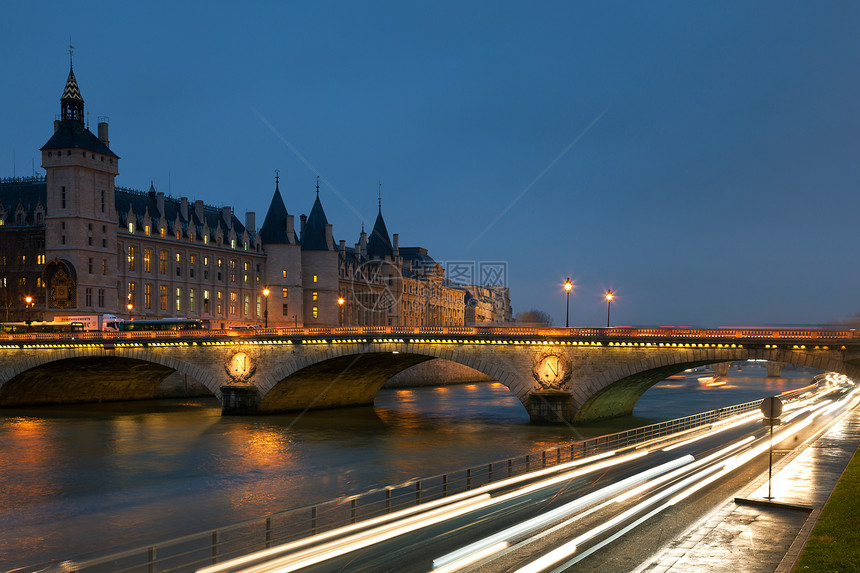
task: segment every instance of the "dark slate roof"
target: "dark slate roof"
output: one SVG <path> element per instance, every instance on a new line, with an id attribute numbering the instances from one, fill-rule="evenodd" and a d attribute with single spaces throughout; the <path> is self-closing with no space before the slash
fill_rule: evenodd
<path id="1" fill-rule="evenodd" d="M 0 181 L 0 204 L 10 216 L 14 214 L 20 201 L 30 213 L 40 201 L 44 207 L 47 203 L 47 185 L 44 178 L 31 178 L 27 177 Z"/>
<path id="2" fill-rule="evenodd" d="M 367 245 L 367 253 L 369 258 L 376 258 L 393 257 L 393 249 L 389 234 L 386 227 L 380 208 L 374 226 L 370 234 Z"/>
<path id="3" fill-rule="evenodd" d="M 264 244 L 291 244 L 289 237 L 287 226 L 287 219 L 288 213 L 276 182 L 276 189 L 266 215 L 265 220 L 260 230 L 260 235 L 261 239 Z"/>
<path id="4" fill-rule="evenodd" d="M 124 219 L 131 208 L 137 219 L 135 222 L 138 226 L 147 212 L 153 221 L 158 221 L 163 214 L 170 228 L 171 233 L 177 232 L 173 227 L 178 215 L 181 223 L 183 236 L 187 236 L 189 229 L 193 231 L 196 240 L 202 235 L 204 223 L 210 229 L 222 228 L 226 234 L 229 228 L 222 219 L 222 210 L 209 206 L 204 206 L 202 220 L 197 217 L 193 202 L 189 202 L 188 209 L 189 220 L 183 219 L 180 214 L 180 200 L 168 196 L 164 196 L 164 213 L 160 213 L 158 209 L 157 194 L 152 187 L 149 192 L 145 193 L 124 189 L 117 189 L 115 196 L 116 211 L 119 218 L 119 224 L 125 226 L 129 222 Z M 245 230 L 244 226 L 235 215 L 231 213 L 232 227 L 237 236 L 241 236 Z"/>
<path id="5" fill-rule="evenodd" d="M 59 122 L 59 127 L 45 145 L 41 149 L 42 151 L 49 150 L 75 148 L 83 149 L 91 152 L 116 158 L 120 158 L 91 132 L 77 122 L 69 120 L 63 120 Z"/>
<path id="6" fill-rule="evenodd" d="M 315 250 L 322 251 L 331 250 L 326 239 L 326 228 L 328 222 L 322 206 L 317 191 L 317 195 L 301 236 L 302 250 Z"/>

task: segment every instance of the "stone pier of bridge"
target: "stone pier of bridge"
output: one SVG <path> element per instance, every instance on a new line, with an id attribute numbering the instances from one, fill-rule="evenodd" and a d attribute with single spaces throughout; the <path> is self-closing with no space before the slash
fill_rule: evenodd
<path id="1" fill-rule="evenodd" d="M 221 401 L 224 414 L 248 415 L 365 405 L 371 405 L 377 392 L 394 374 L 437 357 L 467 366 L 508 387 L 520 400 L 535 423 L 575 423 L 631 414 L 638 398 L 654 384 L 688 368 L 751 359 L 813 367 L 860 377 L 860 346 L 801 346 L 789 344 L 660 342 L 579 340 L 565 337 L 546 337 L 529 339 L 444 337 L 434 338 L 250 338 L 173 340 L 142 342 L 39 344 L 0 344 L 0 407 L 151 398 L 166 376 L 178 371 L 199 382 Z"/>

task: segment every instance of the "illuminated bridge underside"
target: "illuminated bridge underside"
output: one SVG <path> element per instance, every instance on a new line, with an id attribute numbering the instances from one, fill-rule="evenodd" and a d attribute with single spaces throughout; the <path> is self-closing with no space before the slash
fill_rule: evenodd
<path id="1" fill-rule="evenodd" d="M 668 366 L 664 366 L 641 372 L 628 376 L 617 381 L 597 392 L 578 409 L 574 417 L 574 421 L 585 421 L 632 415 L 636 402 L 651 387 L 671 376 L 687 369 L 707 365 L 709 362 L 689 362 Z"/>
<path id="2" fill-rule="evenodd" d="M 0 407 L 149 399 L 153 398 L 159 385 L 174 370 L 157 364 L 139 360 L 110 357 L 83 357 L 60 360 L 41 365 L 19 374 L 0 387 Z"/>
<path id="3" fill-rule="evenodd" d="M 416 329 L 350 329 L 299 332 L 275 329 L 235 337 L 222 332 L 137 334 L 134 338 L 88 333 L 73 340 L 32 341 L 22 338 L 0 339 L 0 407 L 152 398 L 165 376 L 177 371 L 198 382 L 222 401 L 224 414 L 268 413 L 372 404 L 376 394 L 387 380 L 405 368 L 437 357 L 472 368 L 511 389 L 536 423 L 582 422 L 630 414 L 640 396 L 654 384 L 690 367 L 741 360 L 756 359 L 807 366 L 860 378 L 860 336 L 851 331 L 753 332 L 717 331 L 660 331 L 653 329 L 637 333 L 632 329 L 490 329 L 438 328 L 429 336 Z"/>
<path id="4" fill-rule="evenodd" d="M 327 360 L 301 369 L 281 380 L 261 399 L 258 412 L 268 413 L 303 410 L 310 405 L 314 408 L 329 408 L 362 405 L 372 405 L 376 395 L 385 383 L 393 376 L 411 366 L 432 359 L 428 356 L 412 354 L 369 353 L 344 356 Z"/>

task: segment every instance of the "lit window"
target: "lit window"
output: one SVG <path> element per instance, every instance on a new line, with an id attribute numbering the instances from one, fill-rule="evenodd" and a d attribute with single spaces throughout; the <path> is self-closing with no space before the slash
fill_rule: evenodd
<path id="1" fill-rule="evenodd" d="M 312 301 L 317 301 L 318 299 L 318 293 L 317 291 L 313 291 L 312 294 Z"/>
<path id="2" fill-rule="evenodd" d="M 318 318 L 318 307 L 314 306 L 316 307 L 312 307 L 312 315 L 314 319 Z"/>
<path id="3" fill-rule="evenodd" d="M 318 282 L 318 277 L 317 275 L 313 275 L 313 281 L 314 283 Z"/>
<path id="4" fill-rule="evenodd" d="M 209 242 L 209 237 L 208 235 L 204 235 L 203 241 L 204 239 L 204 244 L 208 244 Z"/>
<path id="5" fill-rule="evenodd" d="M 151 232 L 151 227 L 148 225 L 146 225 L 144 229 L 145 230 L 145 234 L 146 236 L 150 236 Z"/>
<path id="6" fill-rule="evenodd" d="M 283 278 L 287 278 L 287 270 L 285 269 L 281 272 L 283 272 Z"/>
<path id="7" fill-rule="evenodd" d="M 134 232 L 134 224 L 133 222 L 129 222 L 128 225 L 128 232 L 131 234 L 135 233 Z"/>
<path id="8" fill-rule="evenodd" d="M 236 241 L 235 239 L 231 239 L 230 241 L 230 245 L 231 249 L 235 249 L 236 247 Z"/>

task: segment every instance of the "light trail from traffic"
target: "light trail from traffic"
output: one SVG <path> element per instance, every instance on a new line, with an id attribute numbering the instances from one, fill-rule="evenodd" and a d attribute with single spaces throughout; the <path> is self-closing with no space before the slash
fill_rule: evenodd
<path id="1" fill-rule="evenodd" d="M 201 569 L 200 573 L 261 573 L 299 571 L 372 571 L 387 562 L 390 552 L 404 557 L 404 570 L 443 573 L 471 570 L 477 567 L 493 569 L 492 562 L 506 563 L 504 570 L 528 573 L 563 570 L 607 546 L 728 475 L 755 462 L 771 447 L 771 439 L 760 422 L 761 414 L 743 414 L 712 425 L 708 433 L 667 446 L 607 453 L 495 482 L 472 490 L 270 549 Z M 781 443 L 801 433 L 818 432 L 833 420 L 826 419 L 859 404 L 852 384 L 823 384 L 816 390 L 803 391 L 801 398 L 787 404 L 783 427 L 773 435 L 773 443 Z M 446 549 L 456 542 L 465 542 L 459 549 L 428 555 L 436 547 Z M 573 538 L 563 538 L 571 528 L 582 528 Z M 673 451 L 685 448 L 677 457 L 670 457 Z M 528 558 L 540 545 L 539 556 Z M 581 478 L 591 475 L 595 477 L 584 483 Z M 414 551 L 422 557 L 407 558 Z"/>

